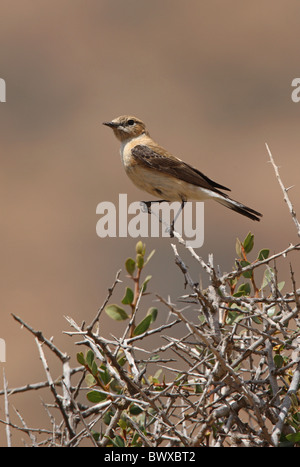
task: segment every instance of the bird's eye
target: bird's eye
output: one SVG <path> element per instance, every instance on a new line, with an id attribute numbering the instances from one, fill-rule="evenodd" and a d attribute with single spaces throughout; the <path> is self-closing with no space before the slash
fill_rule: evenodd
<path id="1" fill-rule="evenodd" d="M 135 121 L 133 119 L 129 119 L 131 120 L 128 120 L 127 124 L 131 126 L 135 124 Z"/>

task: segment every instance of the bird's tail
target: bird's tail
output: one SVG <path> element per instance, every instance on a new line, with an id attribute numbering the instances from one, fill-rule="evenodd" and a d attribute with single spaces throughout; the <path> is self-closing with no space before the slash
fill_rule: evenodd
<path id="1" fill-rule="evenodd" d="M 262 217 L 262 214 L 246 206 L 241 203 L 231 199 L 232 198 L 226 197 L 218 197 L 214 199 L 216 200 L 216 201 L 232 210 L 249 218 L 256 221 L 260 221 L 260 217 Z"/>

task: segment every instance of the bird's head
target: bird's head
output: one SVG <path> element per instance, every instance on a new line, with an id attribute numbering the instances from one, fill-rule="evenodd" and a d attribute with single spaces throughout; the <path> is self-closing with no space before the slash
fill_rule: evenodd
<path id="1" fill-rule="evenodd" d="M 141 135 L 142 134 L 148 134 L 145 124 L 141 120 L 136 117 L 132 116 L 124 115 L 125 116 L 120 116 L 114 119 L 110 122 L 104 122 L 103 124 L 113 129 L 115 135 L 120 141 L 124 141 Z"/>

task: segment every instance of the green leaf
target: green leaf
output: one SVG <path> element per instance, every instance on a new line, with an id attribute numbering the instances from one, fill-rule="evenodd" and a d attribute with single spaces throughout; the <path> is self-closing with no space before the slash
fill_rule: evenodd
<path id="1" fill-rule="evenodd" d="M 267 312 L 267 315 L 270 317 L 274 316 L 274 315 L 276 312 L 276 305 L 271 307 L 270 307 Z"/>
<path id="2" fill-rule="evenodd" d="M 267 268 L 264 273 L 263 280 L 261 287 L 261 289 L 262 289 L 268 285 L 272 280 L 274 277 L 274 272 L 272 268 Z"/>
<path id="3" fill-rule="evenodd" d="M 93 375 L 93 376 L 97 376 L 98 372 L 98 368 L 96 363 L 97 362 L 93 361 L 91 369 L 91 371 Z"/>
<path id="4" fill-rule="evenodd" d="M 243 243 L 243 248 L 244 246 L 245 253 L 250 253 L 254 245 L 254 235 L 249 232 Z"/>
<path id="5" fill-rule="evenodd" d="M 246 278 L 251 278 L 253 273 L 250 269 L 249 271 L 243 272 L 242 276 L 243 275 Z M 247 261 L 243 260 L 241 260 L 240 263 L 241 267 L 243 268 L 250 265 L 251 263 Z"/>
<path id="6" fill-rule="evenodd" d="M 152 276 L 150 275 L 148 275 L 145 279 L 142 285 L 142 292 L 144 293 L 146 290 L 148 282 L 151 280 Z"/>
<path id="7" fill-rule="evenodd" d="M 118 423 L 118 424 L 122 430 L 126 430 L 127 428 L 127 424 L 125 420 L 121 418 Z"/>
<path id="8" fill-rule="evenodd" d="M 134 330 L 133 335 L 136 336 L 137 336 L 147 331 L 152 321 L 152 317 L 151 315 L 147 315 L 136 327 Z"/>
<path id="9" fill-rule="evenodd" d="M 116 435 L 114 439 L 110 439 L 114 447 L 124 447 L 125 445 L 123 438 L 118 435 Z"/>
<path id="10" fill-rule="evenodd" d="M 112 392 L 118 393 L 118 394 L 120 393 L 122 388 L 121 387 L 117 381 L 116 379 L 112 379 L 110 382 L 109 386 Z"/>
<path id="11" fill-rule="evenodd" d="M 251 288 L 249 283 L 244 283 L 240 285 L 236 293 L 233 294 L 234 297 L 237 297 L 249 295 L 251 292 Z"/>
<path id="12" fill-rule="evenodd" d="M 106 306 L 105 311 L 106 312 L 108 316 L 117 321 L 119 321 L 129 319 L 129 317 L 125 311 L 125 310 L 119 307 L 118 305 L 113 304 L 111 305 Z"/>
<path id="13" fill-rule="evenodd" d="M 91 391 L 87 393 L 87 398 L 89 401 L 94 403 L 98 403 L 106 399 L 107 399 L 107 395 L 98 391 Z"/>
<path id="14" fill-rule="evenodd" d="M 298 431 L 299 432 L 287 434 L 286 437 L 287 440 L 293 443 L 300 443 L 300 432 Z"/>
<path id="15" fill-rule="evenodd" d="M 236 243 L 235 247 L 237 255 L 241 258 L 243 257 L 242 252 L 242 246 L 240 241 L 237 237 L 236 242 Z"/>
<path id="16" fill-rule="evenodd" d="M 77 354 L 77 360 L 79 364 L 84 365 L 85 365 L 86 361 L 85 363 L 85 359 L 84 356 L 82 352 L 78 353 Z"/>
<path id="17" fill-rule="evenodd" d="M 94 432 L 96 431 L 91 430 L 92 435 L 95 440 L 98 441 L 99 441 L 100 437 L 100 433 L 98 432 Z"/>
<path id="18" fill-rule="evenodd" d="M 124 304 L 128 304 L 128 305 L 132 303 L 133 302 L 134 294 L 131 288 L 127 287 L 126 288 L 125 295 L 123 299 L 122 298 L 122 303 Z"/>
<path id="19" fill-rule="evenodd" d="M 245 283 L 243 288 L 244 292 L 244 295 L 250 295 L 251 291 L 251 287 L 249 283 Z"/>
<path id="20" fill-rule="evenodd" d="M 239 321 L 243 318 L 243 314 L 241 312 L 234 310 L 229 310 L 226 317 L 226 324 L 232 325 L 234 322 L 238 322 Z"/>
<path id="21" fill-rule="evenodd" d="M 135 270 L 136 265 L 135 261 L 131 258 L 128 258 L 125 263 L 125 266 L 128 273 L 132 276 Z"/>
<path id="22" fill-rule="evenodd" d="M 130 414 L 135 416 L 138 415 L 143 412 L 143 409 L 140 407 L 134 404 L 132 404 L 129 408 L 129 410 Z"/>
<path id="23" fill-rule="evenodd" d="M 106 367 L 105 366 L 101 366 L 99 373 L 102 381 L 106 386 L 109 383 L 110 379 L 110 375 Z"/>
<path id="24" fill-rule="evenodd" d="M 277 368 L 281 368 L 282 367 L 284 363 L 284 359 L 283 358 L 280 354 L 276 354 L 275 356 L 274 354 L 274 361 L 275 365 Z"/>
<path id="25" fill-rule="evenodd" d="M 262 319 L 261 318 L 257 316 L 254 316 L 251 318 L 253 322 L 257 324 L 261 324 L 262 323 Z"/>
<path id="26" fill-rule="evenodd" d="M 119 358 L 118 356 L 118 363 L 120 366 L 124 366 L 127 361 L 126 357 L 125 357 L 123 353 Z"/>
<path id="27" fill-rule="evenodd" d="M 96 383 L 96 381 L 93 375 L 89 373 L 85 376 L 85 381 L 88 387 L 93 387 Z"/>
<path id="28" fill-rule="evenodd" d="M 154 254 L 155 253 L 155 249 L 153 250 L 152 250 L 150 254 L 148 256 L 144 264 L 145 265 L 148 263 Z"/>
<path id="29" fill-rule="evenodd" d="M 158 309 L 154 307 L 150 307 L 147 312 L 147 316 L 151 316 L 151 323 L 152 323 L 156 320 L 158 312 Z"/>
<path id="30" fill-rule="evenodd" d="M 86 357 L 86 362 L 90 369 L 92 368 L 92 366 L 94 359 L 94 354 L 92 350 L 88 350 Z"/>
<path id="31" fill-rule="evenodd" d="M 141 254 L 137 254 L 136 259 L 136 264 L 139 269 L 142 269 L 144 265 L 144 256 Z"/>
<path id="32" fill-rule="evenodd" d="M 106 412 L 103 417 L 102 419 L 105 424 L 108 425 L 109 425 L 112 417 L 113 417 L 114 413 L 111 409 L 110 411 Z"/>
<path id="33" fill-rule="evenodd" d="M 269 249 L 263 249 L 259 252 L 257 260 L 260 261 L 261 261 L 268 258 L 270 251 Z"/>

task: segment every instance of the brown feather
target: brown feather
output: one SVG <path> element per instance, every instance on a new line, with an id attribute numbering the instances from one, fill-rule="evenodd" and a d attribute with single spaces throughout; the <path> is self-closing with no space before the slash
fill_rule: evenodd
<path id="1" fill-rule="evenodd" d="M 152 149 L 148 146 L 141 145 L 137 145 L 132 148 L 131 152 L 132 156 L 138 160 L 145 168 L 154 169 L 171 176 L 173 176 L 190 184 L 211 190 L 224 196 L 227 196 L 218 189 L 230 191 L 230 189 L 215 182 L 210 179 L 198 170 L 194 168 L 190 165 L 168 154 L 167 157 Z"/>

